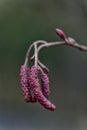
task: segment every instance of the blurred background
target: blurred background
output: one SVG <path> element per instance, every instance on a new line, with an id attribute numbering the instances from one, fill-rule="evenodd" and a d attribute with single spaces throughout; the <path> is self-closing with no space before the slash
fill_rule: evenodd
<path id="1" fill-rule="evenodd" d="M 47 49 L 43 49 L 40 53 L 40 58 L 42 62 L 50 68 L 50 74 L 49 72 L 50 80 L 50 86 L 51 90 L 50 99 L 57 107 L 55 111 L 51 112 L 45 109 L 38 103 L 34 104 L 29 103 L 25 103 L 22 94 L 19 82 L 19 74 L 20 66 L 24 63 L 24 59 L 27 49 L 30 44 L 36 40 L 45 40 L 49 42 L 53 41 L 62 40 L 55 34 L 55 28 L 60 28 L 64 30 L 66 34 L 74 38 L 81 44 L 87 45 L 87 0 L 42 0 L 0 0 L 0 130 L 87 130 L 87 52 L 81 52 L 75 48 L 64 46 L 58 46 L 51 48 Z"/>

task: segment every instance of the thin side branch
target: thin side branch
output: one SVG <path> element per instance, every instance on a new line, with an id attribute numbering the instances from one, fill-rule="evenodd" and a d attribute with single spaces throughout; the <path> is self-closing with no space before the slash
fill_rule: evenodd
<path id="1" fill-rule="evenodd" d="M 47 44 L 47 42 L 43 40 L 39 40 L 34 42 L 33 42 L 29 47 L 26 54 L 25 59 L 24 65 L 27 65 L 29 58 L 31 50 L 36 43 L 36 47 L 38 44 Z"/>

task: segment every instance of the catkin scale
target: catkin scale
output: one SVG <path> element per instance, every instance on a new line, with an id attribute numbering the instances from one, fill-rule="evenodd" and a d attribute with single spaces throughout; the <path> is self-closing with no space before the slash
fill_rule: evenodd
<path id="1" fill-rule="evenodd" d="M 24 98 L 26 102 L 30 102 L 31 98 L 31 95 L 28 88 L 29 86 L 28 81 L 28 77 L 29 67 L 24 65 L 22 65 L 20 69 L 20 83 L 23 94 Z"/>
<path id="2" fill-rule="evenodd" d="M 41 75 L 41 79 L 42 89 L 43 94 L 47 99 L 50 93 L 49 82 L 49 78 L 47 74 L 46 73 L 42 73 Z"/>
<path id="3" fill-rule="evenodd" d="M 29 72 L 30 68 L 28 66 L 22 65 L 20 69 L 20 81 L 21 87 L 25 101 L 28 102 L 32 102 L 32 103 L 36 102 L 36 99 L 34 94 L 33 93 L 32 91 L 31 93 L 31 89 L 30 84 L 28 79 L 29 75 Z"/>

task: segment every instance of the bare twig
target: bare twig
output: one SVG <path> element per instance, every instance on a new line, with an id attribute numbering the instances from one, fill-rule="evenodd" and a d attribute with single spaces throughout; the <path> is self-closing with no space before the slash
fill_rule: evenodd
<path id="1" fill-rule="evenodd" d="M 83 45 L 81 45 L 74 40 L 74 39 L 70 37 L 68 38 L 64 41 L 53 42 L 47 43 L 49 44 L 44 44 L 40 46 L 39 46 L 38 50 L 38 54 L 39 52 L 42 48 L 47 47 L 47 48 L 50 47 L 57 45 L 66 45 L 71 46 L 80 50 L 81 51 L 87 51 L 87 46 Z"/>
<path id="2" fill-rule="evenodd" d="M 59 35 L 63 40 L 63 41 L 49 42 L 49 43 L 43 40 L 38 40 L 31 44 L 30 47 L 29 47 L 27 52 L 26 55 L 24 64 L 27 64 L 29 59 L 30 52 L 33 46 L 36 48 L 38 47 L 38 48 L 34 55 L 31 57 L 30 56 L 30 60 L 32 60 L 36 57 L 36 60 L 35 65 L 37 61 L 38 63 L 39 64 L 43 67 L 45 67 L 40 61 L 38 58 L 39 51 L 43 48 L 47 48 L 52 47 L 58 45 L 56 46 L 60 45 L 64 45 L 71 46 L 75 48 L 80 50 L 81 51 L 87 51 L 87 46 L 83 45 L 81 45 L 75 41 L 76 40 L 70 37 L 67 37 L 65 33 L 60 29 L 57 28 L 56 31 L 57 35 Z M 41 43 L 43 44 L 39 46 L 39 47 L 36 45 L 40 44 Z M 35 56 L 36 54 L 37 56 Z"/>

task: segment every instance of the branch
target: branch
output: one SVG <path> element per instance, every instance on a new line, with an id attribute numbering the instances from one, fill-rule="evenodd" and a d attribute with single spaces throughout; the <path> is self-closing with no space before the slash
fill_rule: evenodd
<path id="1" fill-rule="evenodd" d="M 74 40 L 73 38 L 69 37 L 70 38 L 66 38 L 65 41 L 62 41 L 50 42 L 46 44 L 44 44 L 40 46 L 39 46 L 38 50 L 38 54 L 40 50 L 45 47 L 51 47 L 57 45 L 57 46 L 60 45 L 66 45 L 79 49 L 81 51 L 87 51 L 87 46 L 83 45 L 81 45 Z M 35 57 L 33 56 L 30 58 L 33 59 Z"/>
<path id="2" fill-rule="evenodd" d="M 42 48 L 46 48 L 56 46 L 57 45 L 58 46 L 59 45 L 63 46 L 61 45 L 65 45 L 73 47 L 80 50 L 81 51 L 87 51 L 87 46 L 83 45 L 81 45 L 75 41 L 76 40 L 70 37 L 66 37 L 68 38 L 65 38 L 65 41 L 61 41 L 51 42 L 48 43 L 44 41 L 45 42 L 42 42 L 47 44 L 43 44 L 38 47 L 37 53 L 39 53 L 39 52 Z M 34 55 L 29 59 L 32 60 L 34 59 Z M 37 45 L 39 41 L 38 39 L 37 43 Z M 39 60 L 38 61 L 39 63 Z"/>
<path id="3" fill-rule="evenodd" d="M 26 54 L 25 59 L 24 65 L 21 66 L 20 75 L 20 81 L 23 92 L 24 97 L 27 102 L 29 101 L 32 102 L 32 101 L 34 102 L 38 102 L 44 107 L 49 110 L 54 111 L 56 107 L 54 106 L 56 105 L 52 104 L 48 98 L 49 92 L 49 79 L 48 74 L 49 70 L 46 66 L 41 63 L 38 57 L 39 53 L 39 51 L 43 48 L 47 48 L 60 45 L 62 46 L 64 45 L 73 47 L 80 50 L 81 51 L 87 51 L 87 46 L 83 45 L 81 45 L 74 40 L 73 38 L 69 37 L 67 37 L 65 33 L 60 29 L 56 29 L 56 33 L 64 40 L 60 41 L 54 42 L 49 42 L 49 43 L 45 41 L 41 40 L 36 41 L 30 45 Z M 28 61 L 30 60 L 34 60 L 34 65 L 32 67 L 28 65 Z M 34 46 L 34 54 L 31 58 L 30 55 L 31 49 L 33 48 Z M 41 84 L 39 82 L 40 79 L 41 83 Z M 40 89 L 40 84 L 41 86 L 42 84 L 41 88 Z M 31 95 L 31 99 L 30 97 Z M 34 95 L 34 99 L 33 97 Z M 42 45 L 39 45 L 40 44 Z M 35 100 L 32 100 L 33 99 Z"/>

